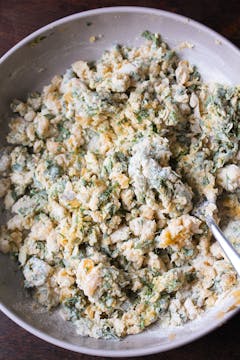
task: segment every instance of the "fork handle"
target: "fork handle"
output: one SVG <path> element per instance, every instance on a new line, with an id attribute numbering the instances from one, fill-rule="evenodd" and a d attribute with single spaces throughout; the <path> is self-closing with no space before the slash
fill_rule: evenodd
<path id="1" fill-rule="evenodd" d="M 227 257 L 232 264 L 238 275 L 240 278 L 240 256 L 238 252 L 236 250 L 231 243 L 224 235 L 213 219 L 212 217 L 206 216 L 206 220 L 207 224 L 215 238 L 218 241 Z"/>

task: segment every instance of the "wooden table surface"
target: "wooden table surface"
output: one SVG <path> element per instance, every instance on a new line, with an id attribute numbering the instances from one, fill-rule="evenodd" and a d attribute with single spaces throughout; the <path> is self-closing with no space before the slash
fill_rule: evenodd
<path id="1" fill-rule="evenodd" d="M 0 56 L 28 34 L 52 21 L 73 13 L 104 6 L 133 5 L 153 7 L 178 13 L 199 21 L 212 28 L 229 39 L 240 48 L 240 0 L 202 0 L 197 1 L 189 0 L 168 1 L 154 0 L 144 0 L 134 1 L 124 0 L 120 1 L 94 0 L 83 1 L 79 0 L 7 0 L 0 0 Z M 86 360 L 95 359 L 91 356 L 83 355 L 60 349 L 41 340 L 28 333 L 15 324 L 4 315 L 0 313 L 0 360 L 53 360 L 57 359 L 72 360 Z M 235 360 L 240 359 L 240 343 L 239 339 L 240 327 L 240 313 L 226 324 L 212 333 L 193 343 L 165 353 L 136 359 L 154 359 L 174 360 L 172 359 L 189 360 Z"/>

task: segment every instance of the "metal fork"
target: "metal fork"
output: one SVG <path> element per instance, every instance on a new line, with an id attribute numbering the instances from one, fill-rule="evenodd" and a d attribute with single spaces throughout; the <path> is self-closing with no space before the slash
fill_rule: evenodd
<path id="1" fill-rule="evenodd" d="M 212 233 L 221 246 L 225 254 L 235 269 L 239 277 L 240 277 L 240 256 L 231 243 L 224 235 L 220 229 L 215 222 L 213 218 L 208 215 L 206 215 L 206 222 Z"/>

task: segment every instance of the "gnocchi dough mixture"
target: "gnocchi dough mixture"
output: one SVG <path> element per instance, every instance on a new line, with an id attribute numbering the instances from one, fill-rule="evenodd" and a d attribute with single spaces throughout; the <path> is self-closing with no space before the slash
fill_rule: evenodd
<path id="1" fill-rule="evenodd" d="M 0 193 L 6 209 L 12 214 L 1 228 L 0 248 L 3 253 L 11 253 L 17 258 L 25 280 L 25 287 L 31 289 L 35 299 L 49 309 L 59 306 L 65 319 L 74 322 L 79 334 L 100 338 L 111 339 L 139 333 L 158 320 L 162 326 L 178 326 L 198 317 L 224 294 L 238 283 L 236 273 L 213 238 L 205 223 L 201 204 L 207 200 L 207 212 L 213 215 L 236 248 L 240 248 L 240 154 L 239 148 L 240 128 L 240 87 L 204 84 L 195 67 L 178 57 L 158 35 L 146 31 L 142 34 L 147 40 L 139 47 L 115 46 L 94 63 L 77 61 L 61 76 L 55 76 L 42 92 L 29 95 L 26 102 L 14 100 L 11 107 L 14 114 L 7 137 L 8 146 L 1 150 L 0 165 L 1 180 Z"/>

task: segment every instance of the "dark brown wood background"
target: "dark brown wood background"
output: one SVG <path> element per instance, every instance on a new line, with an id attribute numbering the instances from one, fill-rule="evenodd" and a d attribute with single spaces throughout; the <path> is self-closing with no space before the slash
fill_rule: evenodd
<path id="1" fill-rule="evenodd" d="M 149 0 L 132 1 L 126 0 L 119 1 L 97 0 L 90 0 L 86 1 L 76 0 L 0 0 L 0 56 L 20 40 L 35 30 L 55 20 L 73 13 L 104 6 L 133 5 L 153 7 L 179 13 L 204 23 L 229 39 L 240 48 L 240 0 L 177 0 L 173 1 Z M 158 359 L 171 360 L 177 359 L 184 360 L 240 360 L 240 315 L 238 314 L 226 324 L 212 333 L 189 345 L 165 353 L 137 359 L 145 359 L 154 360 Z M 82 355 L 61 349 L 46 343 L 30 334 L 16 325 L 4 315 L 0 313 L 0 360 L 54 360 L 59 359 L 70 360 L 90 360 L 95 358 L 91 356 Z"/>

